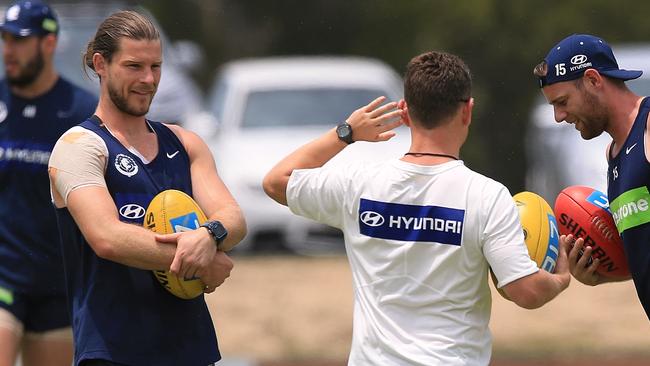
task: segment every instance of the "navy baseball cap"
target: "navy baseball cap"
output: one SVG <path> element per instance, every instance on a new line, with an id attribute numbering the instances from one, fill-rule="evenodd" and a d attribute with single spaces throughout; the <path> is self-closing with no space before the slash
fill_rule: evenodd
<path id="1" fill-rule="evenodd" d="M 21 37 L 25 37 L 33 35 L 45 35 L 51 33 L 57 34 L 59 27 L 57 18 L 52 8 L 38 0 L 24 0 L 16 3 L 7 8 L 4 15 L 4 18 L 0 24 L 0 31 L 5 32 Z"/>
<path id="2" fill-rule="evenodd" d="M 601 74 L 615 79 L 626 80 L 636 79 L 642 75 L 642 71 L 620 69 L 611 48 L 605 41 L 598 37 L 592 35 L 582 34 L 574 34 L 569 36 L 561 41 L 551 49 L 544 60 L 546 64 L 545 76 L 538 76 L 541 87 L 559 82 L 574 80 L 580 78 L 586 70 L 592 68 L 597 70 Z"/>

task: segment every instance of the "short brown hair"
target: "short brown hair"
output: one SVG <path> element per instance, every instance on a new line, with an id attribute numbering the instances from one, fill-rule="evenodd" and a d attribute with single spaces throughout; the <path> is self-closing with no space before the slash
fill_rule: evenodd
<path id="1" fill-rule="evenodd" d="M 443 52 L 432 51 L 414 57 L 407 66 L 404 85 L 405 93 L 405 99 L 407 103 L 410 115 L 425 128 L 433 128 L 439 125 L 444 121 L 455 114 L 459 106 L 458 102 L 467 102 L 471 96 L 471 88 L 472 84 L 470 71 L 466 64 L 457 56 Z"/>
<path id="2" fill-rule="evenodd" d="M 100 54 L 110 63 L 114 54 L 119 51 L 119 42 L 121 38 L 127 38 L 137 40 L 160 40 L 160 36 L 158 31 L 151 20 L 142 14 L 129 10 L 115 12 L 107 17 L 99 26 L 93 39 L 88 42 L 87 48 L 83 58 L 83 65 L 94 71 L 93 56 L 96 52 Z"/>

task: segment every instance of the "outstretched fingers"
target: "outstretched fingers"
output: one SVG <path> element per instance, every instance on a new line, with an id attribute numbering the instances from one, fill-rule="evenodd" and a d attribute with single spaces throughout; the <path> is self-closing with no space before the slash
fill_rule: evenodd
<path id="1" fill-rule="evenodd" d="M 367 112 L 371 112 L 374 110 L 386 100 L 386 97 L 384 96 L 380 96 L 372 101 L 364 107 L 363 108 L 364 111 Z"/>
<path id="2" fill-rule="evenodd" d="M 393 110 L 395 110 L 401 112 L 401 109 L 397 109 L 397 102 L 389 102 L 369 112 L 370 117 L 373 118 L 381 117 L 381 116 L 386 114 Z"/>

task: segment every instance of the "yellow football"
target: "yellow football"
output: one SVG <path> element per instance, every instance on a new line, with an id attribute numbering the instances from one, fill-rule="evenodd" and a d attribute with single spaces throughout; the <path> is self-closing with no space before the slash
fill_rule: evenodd
<path id="1" fill-rule="evenodd" d="M 144 223 L 145 227 L 159 234 L 168 234 L 178 232 L 188 231 L 196 229 L 207 220 L 206 216 L 198 205 L 190 196 L 179 190 L 166 190 L 161 192 L 152 199 L 146 211 Z M 203 294 L 204 283 L 199 279 L 184 280 L 167 270 L 155 270 L 153 273 L 162 286 L 175 296 L 185 299 L 191 299 Z"/>
<path id="2" fill-rule="evenodd" d="M 552 273 L 554 272 L 559 252 L 559 234 L 557 222 L 555 216 L 548 203 L 540 196 L 534 193 L 525 191 L 516 194 L 513 198 L 518 209 L 526 246 L 531 259 L 535 261 L 538 267 Z M 496 288 L 497 281 L 494 273 L 490 270 L 491 277 Z M 506 299 L 508 298 L 503 290 L 497 288 L 498 292 Z"/>
<path id="3" fill-rule="evenodd" d="M 531 192 L 522 192 L 512 196 L 518 209 L 526 244 L 531 258 L 536 262 L 538 267 L 552 273 L 554 272 L 559 251 L 559 234 L 557 222 L 554 214 L 550 206 L 543 198 L 536 194 Z"/>

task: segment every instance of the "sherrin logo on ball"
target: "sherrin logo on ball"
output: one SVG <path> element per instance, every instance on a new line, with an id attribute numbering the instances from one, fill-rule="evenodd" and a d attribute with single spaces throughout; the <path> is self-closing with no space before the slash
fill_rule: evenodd
<path id="1" fill-rule="evenodd" d="M 586 186 L 570 186 L 561 191 L 556 200 L 554 210 L 559 222 L 559 230 L 561 235 L 573 234 L 574 238 L 584 238 L 584 245 L 592 247 L 591 258 L 600 260 L 599 267 L 595 270 L 600 274 L 608 277 L 619 278 L 629 278 L 629 271 L 623 247 L 622 241 L 610 211 L 608 198 L 604 193 Z"/>
<path id="2" fill-rule="evenodd" d="M 198 205 L 190 196 L 181 191 L 175 190 L 165 190 L 154 197 L 148 207 L 145 214 L 144 227 L 157 233 L 162 234 L 168 234 L 177 232 L 190 231 L 198 228 L 203 223 L 208 220 Z M 199 279 L 184 280 L 178 277 L 174 274 L 167 270 L 157 270 L 153 272 L 156 278 L 165 289 L 177 297 L 185 299 L 191 299 L 197 297 L 203 293 L 204 283 Z"/>

